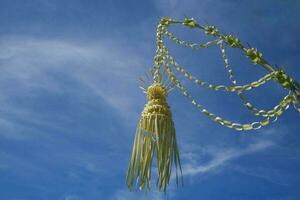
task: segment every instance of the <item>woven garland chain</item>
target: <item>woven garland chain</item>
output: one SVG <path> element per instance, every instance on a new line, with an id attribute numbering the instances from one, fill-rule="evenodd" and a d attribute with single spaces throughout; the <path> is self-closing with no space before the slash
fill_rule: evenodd
<path id="1" fill-rule="evenodd" d="M 242 91 L 247 90 L 258 87 L 263 84 L 268 80 L 273 79 L 282 85 L 286 89 L 291 90 L 293 99 L 292 101 L 296 110 L 300 111 L 300 107 L 299 103 L 300 97 L 300 88 L 298 83 L 285 74 L 283 70 L 276 71 L 262 58 L 262 54 L 255 48 L 245 48 L 241 43 L 238 38 L 232 35 L 226 35 L 222 33 L 214 26 L 202 26 L 197 23 L 193 18 L 187 20 L 187 18 L 182 21 L 174 20 L 170 18 L 164 18 L 161 20 L 161 24 L 166 27 L 166 28 L 172 24 L 181 24 L 187 27 L 192 28 L 198 28 L 204 30 L 205 34 L 216 37 L 218 39 L 205 43 L 206 44 L 189 43 L 175 37 L 172 33 L 167 30 L 163 33 L 168 36 L 168 38 L 176 43 L 193 49 L 207 48 L 219 43 L 221 49 L 222 57 L 224 60 L 225 66 L 228 71 L 231 82 L 237 87 L 235 88 L 234 86 L 227 88 L 222 85 L 217 86 L 204 82 L 206 81 L 198 80 L 196 82 L 197 84 L 216 90 L 220 90 L 237 91 L 238 95 L 242 101 L 242 102 L 254 115 L 266 117 L 270 116 L 274 116 L 275 111 L 267 111 L 258 109 L 253 106 L 246 98 L 242 93 Z M 249 85 L 248 84 L 244 85 L 245 87 L 240 88 L 236 84 L 232 70 L 228 62 L 228 59 L 226 55 L 224 46 L 223 42 L 233 48 L 240 48 L 251 61 L 256 65 L 258 64 L 261 65 L 270 72 L 264 77 L 258 80 Z M 181 67 L 176 65 L 176 70 L 177 70 L 184 74 L 184 76 L 191 80 L 193 80 L 192 76 Z M 279 110 L 279 104 L 272 109 Z"/>
<path id="2" fill-rule="evenodd" d="M 207 116 L 215 122 L 227 127 L 230 128 L 234 129 L 238 131 L 255 130 L 267 125 L 272 121 L 276 121 L 278 117 L 280 117 L 284 111 L 284 110 L 288 109 L 290 102 L 291 104 L 291 100 L 290 96 L 287 96 L 284 100 L 277 113 L 273 120 L 269 117 L 261 121 L 244 124 L 237 123 L 227 120 L 224 119 L 210 112 L 206 109 L 194 99 L 192 97 L 187 91 L 185 88 L 176 78 L 171 69 L 168 65 L 168 63 L 165 63 L 165 67 L 168 72 L 170 77 L 174 84 L 187 99 L 190 100 L 193 105 L 198 108 L 201 112 Z"/>
<path id="3" fill-rule="evenodd" d="M 188 48 L 195 49 L 207 48 L 215 45 L 219 42 L 219 39 L 218 39 L 201 44 L 195 43 L 189 43 L 183 40 L 179 39 L 172 34 L 174 33 L 172 33 L 167 30 L 166 29 L 165 34 L 169 39 L 173 41 L 177 44 L 182 45 Z"/>
<path id="4" fill-rule="evenodd" d="M 253 114 L 257 116 L 270 117 L 274 117 L 275 113 L 280 109 L 279 105 L 276 105 L 273 110 L 267 111 L 255 108 L 246 98 L 242 93 L 244 90 L 248 90 L 259 87 L 268 81 L 277 76 L 277 71 L 273 71 L 263 77 L 257 81 L 252 82 L 252 83 L 241 86 L 236 85 L 236 81 L 234 78 L 233 72 L 227 58 L 225 51 L 224 42 L 223 38 L 230 43 L 232 48 L 241 46 L 238 39 L 237 39 L 232 35 L 221 37 L 218 39 L 204 43 L 206 44 L 189 43 L 177 38 L 175 35 L 167 30 L 165 32 L 169 39 L 174 41 L 176 43 L 192 49 L 208 48 L 216 44 L 220 45 L 223 61 L 224 59 L 225 66 L 229 74 L 229 78 L 234 85 L 235 86 L 214 85 L 201 80 L 195 78 L 182 67 L 177 64 L 173 57 L 171 62 L 177 71 L 181 72 L 185 77 L 197 84 L 208 88 L 217 91 L 236 92 L 240 98 L 244 106 L 246 106 Z M 214 26 L 210 26 L 210 28 L 215 30 L 213 34 L 217 34 L 217 30 Z M 214 31 L 206 31 L 207 34 Z"/>
<path id="5" fill-rule="evenodd" d="M 198 79 L 194 77 L 181 66 L 176 62 L 172 56 L 169 56 L 170 62 L 171 62 L 173 67 L 179 72 L 183 74 L 186 78 L 192 81 L 198 85 L 203 86 L 209 89 L 216 91 L 233 92 L 249 90 L 256 88 L 264 84 L 276 76 L 276 72 L 272 72 L 266 75 L 258 80 L 251 83 L 239 86 L 240 85 L 231 86 L 219 85 L 215 85 L 202 80 Z"/>
<path id="6" fill-rule="evenodd" d="M 242 90 L 239 90 L 237 93 L 243 104 L 251 112 L 255 115 L 258 116 L 269 117 L 273 117 L 279 107 L 280 103 L 273 108 L 274 109 L 269 111 L 258 109 L 252 105 L 253 104 L 247 100 L 247 98 L 243 95 Z M 229 76 L 229 78 L 233 84 L 234 85 L 238 84 L 237 83 L 236 79 L 234 77 L 233 71 L 230 65 L 228 60 L 223 42 L 220 43 L 221 54 L 225 64 L 225 68 L 227 69 Z M 277 71 L 273 71 L 266 75 L 267 76 L 272 74 L 272 77 L 269 78 L 275 78 L 277 77 L 279 72 Z"/>
<path id="7" fill-rule="evenodd" d="M 167 59 L 164 64 L 170 78 L 173 82 L 174 84 L 186 98 L 204 114 L 210 118 L 214 121 L 229 128 L 232 128 L 239 131 L 245 130 L 249 130 L 258 129 L 269 124 L 270 122 L 274 122 L 278 119 L 277 118 L 281 116 L 284 111 L 284 110 L 288 109 L 289 105 L 290 104 L 292 100 L 292 96 L 288 95 L 276 106 L 272 110 L 268 111 L 269 116 L 267 117 L 263 120 L 259 122 L 254 122 L 246 124 L 242 124 L 229 121 L 222 118 L 210 112 L 206 109 L 194 99 L 192 97 L 182 84 L 179 81 L 175 76 L 170 67 L 168 61 L 172 60 L 171 55 L 168 53 L 166 48 L 164 48 L 164 52 Z"/>
<path id="8" fill-rule="evenodd" d="M 281 105 L 283 105 L 285 101 L 285 99 L 289 98 L 290 94 L 288 94 L 288 95 L 284 97 L 282 101 L 280 101 L 278 105 L 274 106 L 274 108 L 270 110 L 266 111 L 267 110 L 257 110 L 257 112 L 261 115 L 259 116 L 268 117 L 273 117 L 277 114 L 275 113 L 279 113 L 282 108 Z M 164 53 L 171 65 L 172 66 L 176 69 L 178 64 L 177 63 L 164 46 Z M 218 86 L 214 87 L 209 87 L 211 84 L 207 86 L 210 88 L 216 91 L 220 90 L 217 88 L 219 88 Z M 192 76 L 188 73 L 184 73 L 184 75 L 190 79 Z M 276 73 L 277 72 L 272 72 L 271 74 L 267 74 L 266 77 L 267 81 L 269 78 L 269 77 L 272 73 Z M 235 90 L 233 91 L 237 91 L 239 90 Z M 242 86 L 238 87 L 241 88 L 241 87 Z M 184 68 L 179 68 L 182 69 Z M 250 83 L 249 85 L 251 85 Z M 248 88 L 247 86 L 246 88 Z M 227 91 L 226 89 L 225 91 Z"/>
<path id="9" fill-rule="evenodd" d="M 183 95 L 190 100 L 192 104 L 198 108 L 201 112 L 210 118 L 214 121 L 229 128 L 232 128 L 238 131 L 247 130 L 251 130 L 258 129 L 269 124 L 270 124 L 270 122 L 276 121 L 279 116 L 281 116 L 284 110 L 288 109 L 289 105 L 291 101 L 291 96 L 289 95 L 285 97 L 279 105 L 275 107 L 275 110 L 272 110 L 268 112 L 270 113 L 274 113 L 272 117 L 268 117 L 263 120 L 259 122 L 254 122 L 246 124 L 242 124 L 229 121 L 222 118 L 210 112 L 201 105 L 202 104 L 197 103 L 187 91 L 181 83 L 176 78 L 171 69 L 169 66 L 169 63 L 164 60 L 165 62 L 165 67 L 169 75 L 175 86 L 177 86 Z M 164 53 L 167 58 L 169 62 L 175 62 L 174 60 L 167 50 L 164 45 Z"/>
<path id="10" fill-rule="evenodd" d="M 223 125 L 228 125 L 227 127 L 236 129 L 237 130 L 250 130 L 262 127 L 255 124 L 265 125 L 269 124 L 270 118 L 271 116 L 275 117 L 275 121 L 279 115 L 281 115 L 284 110 L 288 108 L 291 99 L 290 94 L 286 96 L 279 105 L 275 106 L 271 111 L 266 111 L 262 110 L 258 113 L 266 114 L 268 117 L 261 123 L 257 122 L 253 122 L 252 125 L 244 125 L 236 123 L 231 122 L 231 124 L 226 121 L 225 119 L 225 123 L 222 123 L 222 118 L 218 117 L 211 113 L 204 112 L 208 110 L 205 109 L 192 98 L 180 82 L 176 79 L 169 66 L 168 62 L 166 62 L 165 65 L 167 71 L 170 77 L 173 82 L 188 99 L 201 110 L 205 114 L 211 118 L 215 121 Z M 267 74 L 267 75 L 258 81 L 244 87 L 239 87 L 241 91 L 254 88 L 257 86 L 261 85 L 272 78 L 273 78 L 276 73 Z M 172 34 L 166 31 L 166 33 L 170 39 L 175 40 L 176 43 L 183 45 L 187 47 L 193 48 L 197 47 L 206 48 L 209 46 L 207 45 L 203 45 L 191 44 L 178 39 Z M 166 55 L 168 59 L 177 70 L 182 73 L 190 80 L 195 80 L 192 76 L 176 63 L 174 59 L 170 55 Z M 222 88 L 226 88 L 226 86 L 215 86 L 200 80 L 196 81 L 199 85 L 207 86 L 209 89 L 219 90 Z M 210 27 L 212 34 L 217 34 L 217 32 L 213 33 L 214 27 Z M 163 52 L 169 54 L 165 47 Z M 227 89 L 227 91 L 236 90 L 234 89 Z M 207 43 L 212 45 L 212 42 Z"/>
<path id="11" fill-rule="evenodd" d="M 215 122 L 227 127 L 230 128 L 234 129 L 238 131 L 255 130 L 267 125 L 271 122 L 276 121 L 278 117 L 280 117 L 284 111 L 284 110 L 288 109 L 289 105 L 290 104 L 292 100 L 290 95 L 289 95 L 283 100 L 281 105 L 279 107 L 280 109 L 275 113 L 274 118 L 275 119 L 271 119 L 271 117 L 268 117 L 261 121 L 244 124 L 237 123 L 227 120 L 224 119 L 210 112 L 206 109 L 194 99 L 192 97 L 182 84 L 176 78 L 171 69 L 168 62 L 165 62 L 165 67 L 170 77 L 174 84 L 187 99 L 204 114 L 214 121 Z"/>
<path id="12" fill-rule="evenodd" d="M 263 77 L 257 81 L 252 82 L 252 83 L 241 86 L 237 86 L 237 85 L 233 86 L 215 85 L 211 84 L 199 79 L 196 79 L 189 74 L 184 68 L 180 66 L 173 59 L 173 65 L 176 66 L 176 70 L 180 72 L 186 77 L 190 80 L 192 80 L 199 85 L 207 87 L 216 91 L 219 90 L 228 92 L 232 92 L 248 90 L 261 86 L 261 85 L 275 77 L 275 71 L 268 74 Z M 207 48 L 219 43 L 220 43 L 220 46 L 223 45 L 223 41 L 220 39 L 210 41 L 204 44 L 190 43 L 188 43 L 175 37 L 172 33 L 166 30 L 165 34 L 167 35 L 169 39 L 170 39 L 176 42 L 174 43 L 180 44 L 186 47 L 193 48 L 191 49 Z M 236 82 L 233 78 L 232 68 L 231 70 L 230 66 L 226 65 L 226 69 L 227 67 L 229 74 L 230 72 L 230 78 L 234 84 Z M 228 64 L 227 58 L 223 57 L 226 64 L 227 62 Z"/>

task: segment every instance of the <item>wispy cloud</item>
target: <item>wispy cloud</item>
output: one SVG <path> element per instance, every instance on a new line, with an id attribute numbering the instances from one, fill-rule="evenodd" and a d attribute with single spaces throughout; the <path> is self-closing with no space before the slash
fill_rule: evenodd
<path id="1" fill-rule="evenodd" d="M 47 90 L 53 89 L 60 90 L 60 85 L 52 81 L 49 77 L 53 71 L 61 73 L 65 76 L 75 77 L 91 88 L 112 106 L 121 107 L 116 102 L 115 97 L 111 97 L 109 90 L 115 89 L 114 93 L 120 92 L 120 88 L 124 89 L 124 81 L 132 83 L 133 79 L 142 70 L 139 70 L 144 63 L 143 58 L 137 56 L 136 52 L 130 52 L 116 42 L 96 42 L 98 43 L 60 40 L 52 40 L 25 38 L 14 38 L 7 41 L 1 41 L 1 50 L 0 54 L 2 73 L 0 81 L 7 81 L 12 80 L 24 86 L 29 90 L 32 87 L 46 87 Z M 93 82 L 97 87 L 90 87 Z M 104 87 L 111 86 L 107 88 L 101 88 Z M 108 85 L 108 83 L 113 85 Z"/>
<path id="2" fill-rule="evenodd" d="M 145 61 L 143 57 L 121 45 L 116 41 L 101 41 L 97 42 L 87 41 L 60 40 L 15 37 L 7 39 L 1 39 L 0 44 L 0 100 L 1 104 L 0 113 L 0 136 L 9 141 L 16 142 L 24 142 L 14 151 L 10 150 L 9 145 L 1 146 L 0 150 L 1 158 L 0 167 L 2 172 L 17 174 L 19 177 L 26 176 L 34 176 L 34 172 L 40 171 L 45 175 L 51 177 L 48 165 L 61 170 L 71 169 L 66 176 L 71 177 L 80 175 L 79 168 L 86 173 L 101 175 L 112 169 L 110 159 L 118 157 L 118 150 L 114 147 L 122 144 L 122 136 L 127 137 L 131 135 L 124 131 L 121 137 L 117 127 L 123 127 L 127 125 L 126 120 L 135 117 L 137 110 L 136 106 L 138 99 L 144 97 L 137 87 L 137 77 L 144 71 Z M 98 112 L 105 108 L 109 108 L 113 114 L 107 120 L 97 123 L 101 129 L 108 122 L 112 124 L 119 118 L 123 119 L 113 125 L 114 130 L 97 130 L 89 131 L 87 126 L 78 120 L 76 112 L 86 109 L 83 113 L 87 115 L 99 115 L 99 120 L 104 118 L 102 113 Z M 28 146 L 32 149 L 26 155 L 34 157 L 34 162 L 22 154 L 20 149 Z M 97 143 L 97 151 L 92 148 L 84 148 L 83 143 Z M 75 112 L 64 112 L 56 109 L 65 109 L 61 105 L 72 108 Z M 114 149 L 102 155 L 101 150 L 106 148 Z M 54 104 L 49 104 L 48 98 L 54 100 Z M 112 140 L 116 131 L 119 135 Z M 116 165 L 119 174 L 121 166 Z M 43 108 L 49 106 L 43 112 L 39 107 Z M 109 120 L 114 115 L 117 119 Z M 69 199 L 77 199 L 71 195 Z M 83 130 L 78 131 L 76 126 Z"/>
<path id="3" fill-rule="evenodd" d="M 270 141 L 261 141 L 254 143 L 245 148 L 239 148 L 217 149 L 214 148 L 209 150 L 209 152 L 211 155 L 212 159 L 206 164 L 201 165 L 197 164 L 193 158 L 189 156 L 190 160 L 187 159 L 184 161 L 189 163 L 183 165 L 183 174 L 186 178 L 186 176 L 196 176 L 201 174 L 205 174 L 213 172 L 216 170 L 219 170 L 228 163 L 233 160 L 244 156 L 264 150 L 274 145 L 274 143 Z M 164 198 L 163 194 L 158 192 L 154 190 L 148 193 L 134 192 L 129 192 L 126 190 L 118 190 L 115 195 L 113 199 L 122 200 L 133 199 L 155 199 L 159 200 Z M 170 185 L 168 192 L 169 195 L 176 195 L 173 185 Z M 174 180 L 175 176 L 173 173 L 172 180 Z"/>
<path id="4" fill-rule="evenodd" d="M 187 176 L 194 176 L 199 174 L 203 174 L 211 172 L 214 170 L 223 166 L 228 162 L 230 161 L 249 154 L 264 150 L 265 149 L 273 145 L 274 144 L 270 141 L 261 141 L 250 145 L 246 148 L 245 149 L 237 148 L 221 149 L 213 150 L 210 152 L 212 154 L 212 158 L 207 164 L 201 165 L 194 164 L 190 163 L 191 164 L 185 164 L 183 167 L 183 174 Z"/>
<path id="5" fill-rule="evenodd" d="M 212 10 L 217 10 L 221 11 L 222 10 L 222 6 L 226 6 L 230 2 L 216 1 L 212 0 L 208 1 L 202 1 L 200 2 L 196 0 L 190 0 L 183 2 L 184 1 L 174 0 L 155 0 L 155 4 L 157 9 L 165 15 L 166 15 L 174 17 L 179 17 L 181 18 L 186 16 L 189 17 L 196 17 L 202 20 L 206 20 L 207 18 L 212 16 L 207 14 Z"/>
<path id="6" fill-rule="evenodd" d="M 112 196 L 111 200 L 138 200 L 142 199 L 147 200 L 145 199 L 154 200 L 161 200 L 165 199 L 164 193 L 158 192 L 158 191 L 154 189 L 148 192 L 147 193 L 143 191 L 137 192 L 131 192 L 125 189 L 124 190 L 120 189 L 121 190 L 117 190 L 113 197 Z"/>
<path id="7" fill-rule="evenodd" d="M 0 43 L 0 58 L 1 62 L 0 66 L 2 71 L 0 75 L 1 90 L 0 95 L 0 100 L 3 105 L 1 111 L 12 113 L 25 113 L 33 115 L 36 114 L 40 115 L 43 113 L 37 113 L 14 102 L 13 100 L 22 96 L 26 99 L 28 97 L 49 95 L 54 96 L 60 95 L 67 92 L 72 92 L 73 98 L 77 98 L 87 104 L 95 102 L 103 102 L 110 106 L 118 112 L 120 117 L 135 116 L 135 106 L 138 99 L 136 95 L 140 92 L 137 88 L 137 77 L 144 69 L 140 66 L 145 66 L 145 60 L 135 52 L 130 51 L 116 41 L 83 42 L 63 40 L 23 38 L 15 37 L 17 38 L 2 39 Z M 94 101 L 86 100 L 88 96 L 94 95 Z M 43 119 L 40 117 L 30 117 L 28 116 L 24 119 Z M 10 126 L 6 118 L 1 121 L 7 126 Z M 74 85 L 66 85 L 67 81 L 72 81 Z"/>
<path id="8" fill-rule="evenodd" d="M 298 173 L 294 173 L 293 171 L 288 171 L 282 170 L 272 167 L 265 167 L 257 166 L 255 167 L 241 166 L 234 165 L 230 167 L 235 171 L 238 172 L 247 176 L 251 176 L 256 178 L 261 179 L 270 183 L 282 186 L 291 186 L 295 185 L 295 186 L 300 184 L 300 177 Z"/>
<path id="9" fill-rule="evenodd" d="M 81 200 L 79 199 L 81 198 L 76 195 L 66 195 L 64 199 L 65 200 Z"/>

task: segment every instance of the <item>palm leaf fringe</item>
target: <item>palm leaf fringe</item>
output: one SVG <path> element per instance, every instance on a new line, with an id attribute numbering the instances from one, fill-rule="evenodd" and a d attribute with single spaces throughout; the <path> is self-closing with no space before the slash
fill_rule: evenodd
<path id="1" fill-rule="evenodd" d="M 156 152 L 158 173 L 157 185 L 160 191 L 166 191 L 166 188 L 169 183 L 171 175 L 173 160 L 176 168 L 176 182 L 178 186 L 182 173 L 179 155 L 179 151 L 177 145 L 175 129 L 170 110 L 166 100 L 167 93 L 164 87 L 158 83 L 153 83 L 147 90 L 147 94 L 148 102 L 145 106 L 143 111 L 137 128 L 133 146 L 132 153 L 129 163 L 126 180 L 128 188 L 131 190 L 135 181 L 141 190 L 145 188 L 150 189 L 151 185 L 151 169 L 153 158 Z M 178 172 L 178 171 L 180 171 L 180 178 Z"/>

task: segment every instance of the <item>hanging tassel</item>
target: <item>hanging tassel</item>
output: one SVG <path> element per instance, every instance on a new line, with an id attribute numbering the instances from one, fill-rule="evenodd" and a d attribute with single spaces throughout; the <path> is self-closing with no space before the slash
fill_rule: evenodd
<path id="1" fill-rule="evenodd" d="M 166 188 L 169 183 L 171 175 L 173 160 L 176 168 L 176 182 L 178 186 L 179 178 L 178 169 L 182 175 L 177 143 L 174 124 L 172 120 L 172 115 L 166 100 L 167 95 L 167 91 L 163 85 L 159 83 L 154 83 L 146 90 L 148 102 L 145 106 L 143 111 L 137 128 L 130 161 L 129 164 L 126 180 L 128 188 L 131 190 L 135 181 L 140 190 L 145 188 L 150 189 L 151 183 L 151 167 L 154 155 L 156 154 L 157 158 L 158 179 L 157 184 L 159 191 L 166 191 Z"/>

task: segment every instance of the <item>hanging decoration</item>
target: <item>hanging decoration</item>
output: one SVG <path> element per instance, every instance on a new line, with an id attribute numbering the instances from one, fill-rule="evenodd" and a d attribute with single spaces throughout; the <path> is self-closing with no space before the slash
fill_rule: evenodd
<path id="1" fill-rule="evenodd" d="M 142 85 L 141 88 L 146 93 L 148 102 L 145 106 L 138 124 L 134 141 L 131 157 L 129 163 L 126 180 L 127 185 L 130 190 L 136 185 L 141 190 L 145 188 L 150 189 L 151 185 L 151 172 L 153 157 L 156 156 L 157 170 L 157 184 L 159 191 L 165 191 L 170 181 L 172 168 L 174 162 L 176 174 L 176 184 L 182 184 L 182 173 L 176 137 L 175 129 L 170 108 L 167 102 L 167 95 L 174 86 L 202 113 L 215 122 L 219 124 L 238 131 L 246 131 L 259 129 L 276 121 L 291 104 L 300 114 L 300 86 L 296 81 L 286 74 L 284 70 L 273 67 L 264 59 L 262 53 L 258 49 L 244 46 L 238 38 L 232 34 L 228 35 L 221 32 L 214 26 L 203 26 L 199 24 L 192 18 L 186 18 L 183 20 L 175 20 L 167 17 L 161 19 L 157 27 L 156 50 L 154 61 L 154 66 L 150 74 L 151 78 L 151 82 L 148 86 Z M 215 85 L 194 77 L 175 61 L 169 52 L 164 42 L 164 37 L 168 38 L 172 41 L 179 45 L 196 50 L 216 46 L 220 47 L 220 51 L 232 85 L 228 86 L 222 85 Z M 262 120 L 243 124 L 227 120 L 209 111 L 194 99 L 184 86 L 175 75 L 173 69 L 180 73 L 189 80 L 198 85 L 214 91 L 233 92 L 238 95 L 242 103 L 252 114 L 263 118 Z M 235 79 L 233 71 L 228 60 L 225 47 L 240 49 L 243 54 L 252 61 L 253 64 L 261 66 L 266 69 L 268 73 L 260 79 L 244 85 L 239 85 Z M 245 97 L 244 92 L 261 86 L 270 80 L 274 80 L 289 92 L 273 109 L 267 110 L 258 109 Z M 203 44 L 191 43 L 179 39 L 167 29 L 173 25 L 182 25 L 189 28 L 202 30 L 207 35 L 213 36 L 213 40 Z M 141 83 L 145 84 L 145 80 L 141 78 Z"/>

